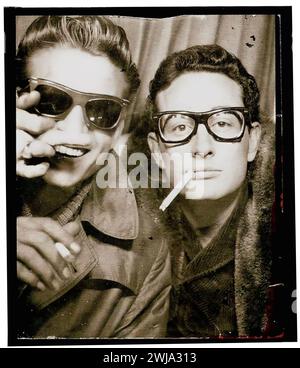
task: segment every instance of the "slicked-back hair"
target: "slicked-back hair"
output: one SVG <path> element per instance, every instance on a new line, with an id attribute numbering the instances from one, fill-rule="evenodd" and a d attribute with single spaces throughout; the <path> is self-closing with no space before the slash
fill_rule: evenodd
<path id="1" fill-rule="evenodd" d="M 19 45 L 17 52 L 17 85 L 22 86 L 26 81 L 27 75 L 26 68 L 28 58 L 32 56 L 35 51 L 56 46 L 67 46 L 73 48 L 80 49 L 93 55 L 100 56 L 105 55 L 125 74 L 129 87 L 128 96 L 132 95 L 137 89 L 140 83 L 138 72 L 136 67 L 132 60 L 128 41 L 124 30 L 106 17 L 102 16 L 41 16 L 36 19 L 28 28 L 24 36 Z"/>

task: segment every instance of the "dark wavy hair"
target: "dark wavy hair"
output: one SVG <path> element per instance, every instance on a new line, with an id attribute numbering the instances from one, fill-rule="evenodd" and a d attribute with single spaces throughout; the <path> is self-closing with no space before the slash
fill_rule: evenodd
<path id="1" fill-rule="evenodd" d="M 129 85 L 128 95 L 135 93 L 139 86 L 140 80 L 136 66 L 132 61 L 129 45 L 124 29 L 116 25 L 109 19 L 103 16 L 41 16 L 36 19 L 28 28 L 18 47 L 16 59 L 17 59 L 17 86 L 23 86 L 28 76 L 26 71 L 27 61 L 29 57 L 33 55 L 35 51 L 42 49 L 53 47 L 57 45 L 68 46 L 81 49 L 94 55 L 101 55 L 105 54 L 110 60 L 124 72 Z"/>
<path id="2" fill-rule="evenodd" d="M 260 94 L 254 77 L 247 72 L 238 58 L 220 46 L 213 43 L 213 45 L 197 45 L 172 54 L 162 61 L 157 70 L 154 77 L 149 86 L 149 95 L 147 99 L 145 110 L 142 116 L 137 117 L 131 125 L 132 136 L 129 142 L 135 151 L 145 152 L 150 157 L 151 153 L 147 141 L 147 137 L 149 132 L 157 131 L 157 127 L 153 121 L 152 116 L 157 110 L 155 100 L 158 93 L 169 86 L 177 77 L 186 72 L 205 71 L 224 74 L 238 83 L 242 87 L 244 105 L 250 110 L 252 121 L 260 122 L 259 101 Z"/>
<path id="3" fill-rule="evenodd" d="M 160 65 L 155 74 L 154 79 L 150 82 L 149 95 L 147 101 L 147 108 L 152 113 L 156 111 L 155 100 L 158 92 L 166 88 L 180 75 L 185 72 L 205 71 L 224 74 L 238 83 L 242 87 L 244 105 L 250 110 L 252 121 L 259 121 L 259 91 L 254 77 L 248 73 L 238 58 L 220 46 L 215 45 L 199 45 L 191 47 L 179 52 L 174 53 L 167 57 Z"/>

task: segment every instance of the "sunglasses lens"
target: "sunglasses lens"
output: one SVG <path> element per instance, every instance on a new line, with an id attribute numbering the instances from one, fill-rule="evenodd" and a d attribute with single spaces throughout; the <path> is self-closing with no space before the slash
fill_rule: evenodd
<path id="1" fill-rule="evenodd" d="M 86 107 L 86 113 L 88 118 L 93 125 L 99 128 L 112 128 L 117 122 L 120 116 L 121 111 L 123 107 L 118 103 L 114 101 L 110 100 L 95 100 L 87 102 Z"/>
<path id="2" fill-rule="evenodd" d="M 39 92 L 41 96 L 39 103 L 35 108 L 40 114 L 44 114 L 52 116 L 56 116 L 62 114 L 70 108 L 72 104 L 72 98 L 68 94 L 61 90 L 57 88 L 50 86 L 42 85 L 38 85 L 35 90 Z"/>

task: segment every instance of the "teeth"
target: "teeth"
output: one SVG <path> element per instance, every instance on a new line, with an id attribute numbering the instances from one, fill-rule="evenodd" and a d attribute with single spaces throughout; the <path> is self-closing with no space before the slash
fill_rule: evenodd
<path id="1" fill-rule="evenodd" d="M 73 157 L 79 157 L 86 153 L 86 150 L 81 149 L 77 149 L 68 147 L 61 145 L 56 145 L 55 148 L 56 152 Z"/>

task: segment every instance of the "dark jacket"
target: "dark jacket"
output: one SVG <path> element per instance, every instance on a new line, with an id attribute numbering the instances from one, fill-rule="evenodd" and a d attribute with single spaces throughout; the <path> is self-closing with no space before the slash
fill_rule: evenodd
<path id="1" fill-rule="evenodd" d="M 274 202 L 274 180 L 275 148 L 274 135 L 275 125 L 265 118 L 262 124 L 262 137 L 259 151 L 254 162 L 250 164 L 248 171 L 248 199 L 239 215 L 237 226 L 235 230 L 233 282 L 234 282 L 234 304 L 237 328 L 238 336 L 262 336 L 268 323 L 266 312 L 268 288 L 271 282 L 271 246 L 270 238 L 271 228 L 272 206 Z M 181 210 L 176 205 L 176 200 L 167 210 L 165 215 L 166 233 L 171 253 L 172 265 L 172 270 L 184 268 L 184 261 L 182 255 L 183 242 L 192 240 L 191 236 L 183 234 L 179 229 L 177 218 L 181 216 L 176 212 Z M 131 141 L 130 151 L 145 151 L 145 135 L 142 130 L 137 130 Z M 173 272 L 173 285 L 181 282 Z M 165 193 L 158 190 L 158 194 L 162 200 Z M 146 155 L 150 151 L 146 149 Z"/>
<path id="2" fill-rule="evenodd" d="M 59 291 L 39 291 L 26 288 L 19 301 L 18 328 L 18 337 L 38 337 L 91 338 L 106 337 L 110 338 L 159 337 L 165 336 L 168 315 L 170 282 L 170 261 L 166 241 L 159 230 L 156 217 L 149 209 L 152 205 L 152 201 L 144 191 L 142 202 L 136 201 L 134 192 L 130 189 L 99 189 L 94 180 L 81 204 L 82 193 L 71 200 L 60 212 L 53 217 L 63 224 L 75 218 L 80 224 L 81 230 L 76 240 L 82 246 L 82 250 L 74 265 L 76 270 L 72 278 L 64 282 Z"/>

